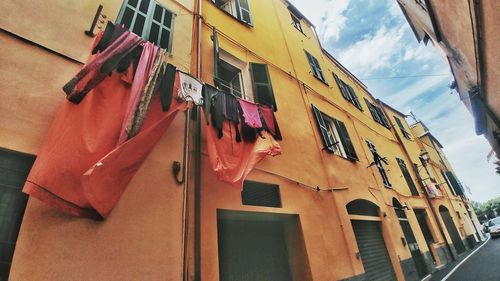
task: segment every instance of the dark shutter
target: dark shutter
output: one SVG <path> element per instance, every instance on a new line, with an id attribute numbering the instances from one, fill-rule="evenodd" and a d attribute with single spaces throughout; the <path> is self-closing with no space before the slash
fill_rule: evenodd
<path id="1" fill-rule="evenodd" d="M 325 149 L 330 152 L 334 152 L 334 149 L 333 145 L 334 145 L 328 135 L 328 131 L 321 113 L 314 105 L 311 105 L 312 107 L 313 112 L 315 116 L 319 131 L 320 131 L 325 147 L 322 149 Z"/>
<path id="2" fill-rule="evenodd" d="M 381 222 L 377 221 L 371 221 L 351 220 L 352 225 L 363 265 L 365 270 L 366 280 L 375 281 L 386 281 L 397 280 L 382 233 Z"/>
<path id="3" fill-rule="evenodd" d="M 445 207 L 441 206 L 439 209 L 442 219 L 445 225 L 449 235 L 452 241 L 453 246 L 458 254 L 460 254 L 464 252 L 465 251 L 465 247 L 460 236 L 458 232 L 455 224 L 449 212 Z"/>
<path id="4" fill-rule="evenodd" d="M 366 104 L 369 109 L 370 113 L 371 113 L 372 117 L 376 122 L 381 123 L 381 120 L 380 120 L 377 112 L 373 105 L 365 98 L 364 99 Z"/>
<path id="5" fill-rule="evenodd" d="M 214 57 L 214 80 L 216 80 L 215 83 L 217 85 L 219 77 L 220 58 L 219 51 L 219 47 L 217 31 L 215 26 L 213 26 L 213 30 L 212 37 L 213 41 Z"/>
<path id="6" fill-rule="evenodd" d="M 350 97 L 350 101 L 359 109 L 362 110 L 362 106 L 361 105 L 353 88 L 349 85 L 345 84 L 345 86 L 347 86 L 349 93 Z"/>
<path id="7" fill-rule="evenodd" d="M 386 117 L 381 108 L 377 106 L 374 106 L 374 108 L 379 116 L 380 121 L 381 119 L 381 124 L 385 126 L 386 128 L 390 128 L 391 126 Z"/>
<path id="8" fill-rule="evenodd" d="M 416 187 L 407 168 L 405 163 L 402 159 L 398 158 L 396 158 L 397 161 L 402 173 L 413 196 L 417 196 L 419 195 Z"/>
<path id="9" fill-rule="evenodd" d="M 347 96 L 347 92 L 345 88 L 344 89 L 344 84 L 342 80 L 334 73 L 332 73 L 337 84 L 343 97 L 348 100 L 349 100 L 349 97 Z"/>
<path id="10" fill-rule="evenodd" d="M 263 183 L 250 181 L 244 181 L 243 189 L 241 193 L 242 197 L 242 205 L 248 205 L 281 208 L 281 202 L 279 190 L 279 186 L 274 184 Z"/>
<path id="11" fill-rule="evenodd" d="M 334 119 L 334 122 L 342 142 L 347 157 L 354 160 L 358 160 L 358 158 L 351 140 L 350 138 L 347 130 L 344 123 L 338 120 Z"/>
<path id="12" fill-rule="evenodd" d="M 397 124 L 400 129 L 400 130 L 405 138 L 410 139 L 410 134 L 406 130 L 403 125 L 403 124 L 399 118 L 395 116 L 394 117 L 394 118 Z"/>
<path id="13" fill-rule="evenodd" d="M 451 185 L 451 186 L 455 192 L 456 195 L 464 195 L 464 194 L 463 190 L 458 181 L 455 177 L 453 173 L 450 171 L 446 171 L 445 173 L 448 180 Z"/>
<path id="14" fill-rule="evenodd" d="M 268 69 L 266 64 L 250 63 L 250 69 L 253 87 L 254 93 L 254 98 L 255 102 L 262 104 L 269 105 L 275 112 L 277 108 L 269 74 Z"/>
<path id="15" fill-rule="evenodd" d="M 0 148 L 0 280 L 7 280 L 18 234 L 21 224 L 28 196 L 21 191 L 33 163 L 35 159 L 34 155 L 30 155 Z"/>

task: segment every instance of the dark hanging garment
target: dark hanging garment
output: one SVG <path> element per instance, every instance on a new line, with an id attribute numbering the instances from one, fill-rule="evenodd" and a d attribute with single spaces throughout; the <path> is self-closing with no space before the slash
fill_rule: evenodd
<path id="1" fill-rule="evenodd" d="M 223 99 L 225 95 L 222 92 L 214 97 L 212 105 L 210 112 L 211 112 L 211 118 L 212 126 L 216 129 L 218 139 L 222 138 L 223 120 L 224 120 L 223 115 L 223 105 L 225 101 Z"/>
<path id="2" fill-rule="evenodd" d="M 93 55 L 99 52 L 102 52 L 114 41 L 123 33 L 127 30 L 122 27 L 123 26 L 113 24 L 112 22 L 108 21 L 107 25 L 100 39 L 95 47 L 93 48 L 92 53 Z"/>
<path id="3" fill-rule="evenodd" d="M 174 84 L 175 80 L 176 72 L 176 67 L 169 63 L 162 68 L 160 86 L 159 84 L 160 92 L 160 98 L 162 106 L 162 109 L 165 113 L 169 110 L 172 100 Z"/>
<path id="4" fill-rule="evenodd" d="M 263 105 L 259 105 L 259 111 L 262 123 L 265 130 L 269 132 L 273 136 L 275 140 L 282 140 L 282 136 L 274 113 L 272 109 L 272 108 Z"/>
<path id="5" fill-rule="evenodd" d="M 212 103 L 213 103 L 212 99 L 218 94 L 218 90 L 214 87 L 210 85 L 206 84 L 203 88 L 204 109 L 205 118 L 207 122 L 207 125 L 209 125 L 209 117 L 211 110 Z"/>
<path id="6" fill-rule="evenodd" d="M 88 92 L 94 88 L 107 77 L 110 72 L 117 67 L 121 59 L 134 50 L 143 40 L 135 34 L 128 32 L 124 32 L 109 46 L 101 53 L 96 54 L 89 63 L 88 63 L 67 83 L 62 87 L 67 96 L 67 99 L 72 102 L 77 104 L 81 102 Z"/>

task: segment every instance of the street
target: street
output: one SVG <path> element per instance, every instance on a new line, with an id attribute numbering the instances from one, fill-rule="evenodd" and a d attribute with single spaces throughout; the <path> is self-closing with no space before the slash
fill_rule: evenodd
<path id="1" fill-rule="evenodd" d="M 500 238 L 491 239 L 481 248 L 471 256 L 452 273 L 448 275 L 460 261 L 453 262 L 456 264 L 451 265 L 444 271 L 435 273 L 431 280 L 462 281 L 500 281 Z"/>

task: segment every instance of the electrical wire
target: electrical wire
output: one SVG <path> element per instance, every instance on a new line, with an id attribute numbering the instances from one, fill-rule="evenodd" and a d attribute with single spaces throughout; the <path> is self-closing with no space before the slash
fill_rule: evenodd
<path id="1" fill-rule="evenodd" d="M 421 75 L 408 75 L 400 76 L 382 77 L 374 77 L 358 78 L 361 80 L 379 80 L 396 79 L 410 78 L 423 77 L 428 77 L 443 76 L 447 76 L 451 74 L 423 74 Z"/>

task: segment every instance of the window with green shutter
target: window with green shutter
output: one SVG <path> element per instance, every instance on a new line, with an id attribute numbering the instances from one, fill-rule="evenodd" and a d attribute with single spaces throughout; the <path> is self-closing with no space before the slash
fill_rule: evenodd
<path id="1" fill-rule="evenodd" d="M 396 160 L 405 179 L 412 195 L 414 196 L 418 196 L 419 194 L 411 176 L 404 161 L 405 160 L 399 159 L 401 158 L 396 158 Z"/>
<path id="2" fill-rule="evenodd" d="M 166 49 L 171 53 L 173 31 L 174 13 L 166 9 L 153 0 L 125 0 L 123 3 L 116 22 L 124 25 L 129 30 L 147 40 L 154 43 L 161 48 Z"/>
<path id="3" fill-rule="evenodd" d="M 405 138 L 410 139 L 411 139 L 410 133 L 407 131 L 406 131 L 405 127 L 404 127 L 402 122 L 398 117 L 394 116 L 393 116 L 401 132 Z"/>
<path id="4" fill-rule="evenodd" d="M 450 187 L 456 196 L 457 195 L 464 195 L 464 191 L 462 187 L 457 179 L 451 171 L 446 171 L 445 173 L 445 177 Z"/>
<path id="5" fill-rule="evenodd" d="M 384 186 L 389 188 L 392 186 L 390 182 L 387 174 L 383 165 L 383 164 L 388 165 L 388 162 L 385 157 L 383 157 L 378 153 L 374 144 L 367 140 L 366 143 L 369 149 L 372 153 L 373 159 L 373 161 L 370 165 L 375 165 L 377 168 L 381 176 Z"/>
<path id="6" fill-rule="evenodd" d="M 389 129 L 391 128 L 391 126 L 385 115 L 380 107 L 376 106 L 370 102 L 369 103 L 368 99 L 364 98 L 366 104 L 374 120 L 375 121 L 380 124 Z"/>
<path id="7" fill-rule="evenodd" d="M 332 73 L 337 84 L 340 90 L 343 97 L 359 109 L 363 111 L 363 109 L 355 92 L 353 88 L 342 80 L 334 73 L 332 71 Z"/>
<path id="8" fill-rule="evenodd" d="M 315 116 L 319 131 L 320 131 L 325 147 L 322 149 L 335 154 L 344 158 L 347 158 L 351 160 L 358 160 L 358 157 L 356 153 L 348 132 L 344 123 L 323 113 L 317 108 L 313 105 L 312 106 L 313 112 Z"/>
<path id="9" fill-rule="evenodd" d="M 245 23 L 252 26 L 252 18 L 250 10 L 249 0 L 211 0 L 217 7 L 232 16 L 240 21 Z"/>
<path id="10" fill-rule="evenodd" d="M 268 68 L 266 64 L 250 63 L 250 70 L 253 88 L 254 94 L 254 101 L 257 103 L 264 104 L 270 106 L 275 111 L 278 109 L 276 104 Z"/>
<path id="11" fill-rule="evenodd" d="M 310 65 L 312 73 L 315 77 L 325 83 L 326 83 L 326 81 L 324 77 L 320 66 L 319 63 L 316 58 L 306 51 L 305 52 L 306 56 Z"/>

